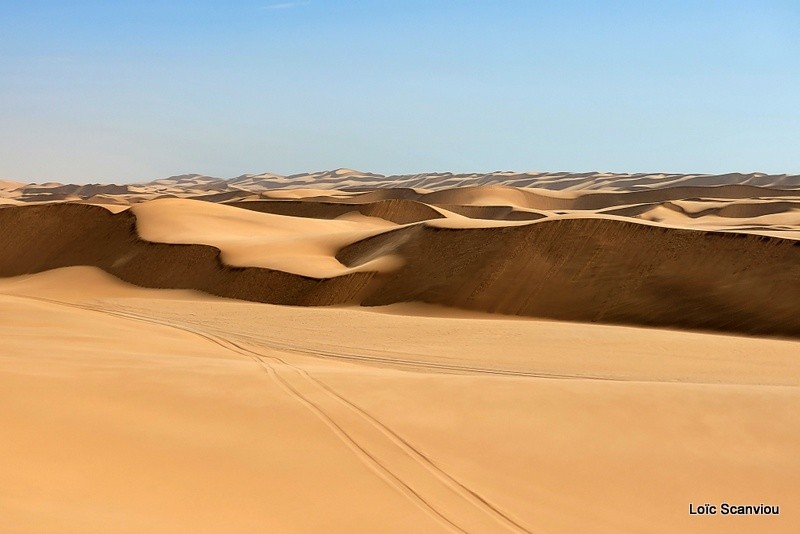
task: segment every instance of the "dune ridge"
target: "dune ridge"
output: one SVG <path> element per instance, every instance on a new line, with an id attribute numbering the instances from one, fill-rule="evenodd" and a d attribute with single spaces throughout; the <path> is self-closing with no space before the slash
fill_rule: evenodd
<path id="1" fill-rule="evenodd" d="M 414 231 L 398 230 L 356 243 L 342 250 L 338 257 L 344 264 L 354 264 L 381 254 L 399 255 L 405 259 L 404 266 L 363 301 L 363 305 L 381 305 L 404 301 L 419 301 L 485 311 L 577 321 L 654 325 L 797 336 L 800 332 L 797 316 L 800 309 L 800 242 L 753 235 L 675 229 L 600 218 L 547 220 L 526 225 L 462 230 L 424 225 Z M 438 261 L 423 261 L 434 256 Z"/>
<path id="2" fill-rule="evenodd" d="M 171 289 L 194 289 L 218 296 L 279 304 L 308 305 L 326 305 L 356 302 L 373 273 L 352 273 L 329 279 L 304 276 L 271 269 L 252 267 L 233 267 L 222 263 L 220 250 L 213 246 L 198 244 L 169 244 L 148 242 L 139 238 L 136 228 L 136 216 L 129 210 L 114 214 L 101 207 L 79 204 L 65 203 L 37 206 L 10 207 L 0 210 L 0 227 L 7 229 L 0 236 L 0 276 L 7 277 L 78 265 L 95 266 L 123 280 L 143 287 Z"/>
<path id="3" fill-rule="evenodd" d="M 323 279 L 259 267 L 233 267 L 223 262 L 220 249 L 211 245 L 153 243 L 139 237 L 136 215 L 129 210 L 114 214 L 103 208 L 84 204 L 66 203 L 10 207 L 0 210 L 0 227 L 8 229 L 0 239 L 0 276 L 13 276 L 75 265 L 94 265 L 121 279 L 143 287 L 200 290 L 214 295 L 275 304 L 308 305 L 362 304 L 368 306 L 415 301 L 490 312 L 566 320 L 714 330 L 800 337 L 800 242 L 755 235 L 678 229 L 600 217 L 548 219 L 516 225 L 486 228 L 450 227 L 436 220 L 389 229 L 342 247 L 334 257 L 349 269 L 383 258 L 400 258 L 395 267 L 385 272 L 366 270 Z"/>

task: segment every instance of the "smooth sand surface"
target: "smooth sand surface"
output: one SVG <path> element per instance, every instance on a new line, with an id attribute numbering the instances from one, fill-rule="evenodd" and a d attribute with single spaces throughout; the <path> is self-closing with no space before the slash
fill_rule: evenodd
<path id="1" fill-rule="evenodd" d="M 397 226 L 385 220 L 363 216 L 356 220 L 341 218 L 333 220 L 287 217 L 194 200 L 178 199 L 163 199 L 140 204 L 131 208 L 137 219 L 137 231 L 144 240 L 164 243 L 205 244 L 214 246 L 222 250 L 222 261 L 233 266 L 263 267 L 307 276 L 330 277 L 353 272 L 336 260 L 335 255 L 343 246 Z"/>
<path id="2" fill-rule="evenodd" d="M 129 532 L 133 531 L 432 532 L 698 531 L 703 532 L 796 532 L 800 518 L 792 503 L 800 502 L 800 424 L 800 366 L 797 342 L 620 327 L 525 320 L 476 315 L 448 317 L 442 308 L 294 308 L 210 298 L 191 291 L 168 292 L 131 287 L 91 267 L 73 267 L 0 281 L 2 426 L 5 437 L 0 443 L 0 528 L 5 531 Z M 688 503 L 722 502 L 781 505 L 780 517 L 690 517 Z"/>

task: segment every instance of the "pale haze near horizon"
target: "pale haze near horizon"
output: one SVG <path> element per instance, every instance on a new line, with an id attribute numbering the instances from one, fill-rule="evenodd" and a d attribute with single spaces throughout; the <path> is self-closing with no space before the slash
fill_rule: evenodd
<path id="1" fill-rule="evenodd" d="M 0 4 L 0 178 L 25 181 L 130 182 L 192 172 L 225 177 L 269 171 L 283 174 L 346 167 L 385 174 L 490 171 L 739 172 L 800 173 L 800 6 L 790 1 L 565 2 L 351 1 L 124 2 L 117 5 L 96 1 L 33 1 Z"/>

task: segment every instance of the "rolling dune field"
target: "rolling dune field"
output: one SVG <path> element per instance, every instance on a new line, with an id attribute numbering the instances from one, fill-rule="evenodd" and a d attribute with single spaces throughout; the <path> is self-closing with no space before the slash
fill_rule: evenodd
<path id="1" fill-rule="evenodd" d="M 228 180 L 193 174 L 129 185 L 0 182 L 0 398 L 5 408 L 0 414 L 0 530 L 12 532 L 797 532 L 800 520 L 800 176 L 753 174 L 714 175 L 566 173 L 425 174 L 392 177 L 341 169 L 293 176 L 247 175 Z M 689 507 L 706 503 L 780 506 L 780 515 L 691 516 Z"/>

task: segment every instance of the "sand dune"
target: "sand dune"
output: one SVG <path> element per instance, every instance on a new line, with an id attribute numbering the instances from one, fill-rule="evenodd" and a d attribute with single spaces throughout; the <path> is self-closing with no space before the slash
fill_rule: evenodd
<path id="1" fill-rule="evenodd" d="M 721 202 L 709 207 L 708 202 L 685 202 L 677 201 L 661 204 L 666 207 L 693 218 L 697 218 L 709 215 L 731 218 L 754 218 L 767 215 L 782 214 L 796 210 L 800 210 L 800 201 L 788 201 L 732 202 Z"/>
<path id="2" fill-rule="evenodd" d="M 711 329 L 756 334 L 800 335 L 800 248 L 796 241 L 743 234 L 687 230 L 631 222 L 606 216 L 546 218 L 539 221 L 474 226 L 459 220 L 437 219 L 398 228 L 384 219 L 371 217 L 329 219 L 340 209 L 347 212 L 354 206 L 298 202 L 284 204 L 293 209 L 321 209 L 326 218 L 291 217 L 184 199 L 163 199 L 140 204 L 114 215 L 99 207 L 69 204 L 6 208 L 0 211 L 0 224 L 25 230 L 6 234 L 0 242 L 4 260 L 0 274 L 10 276 L 73 265 L 95 265 L 122 279 L 146 287 L 202 290 L 215 295 L 265 302 L 302 305 L 361 303 L 368 306 L 415 301 L 500 313 L 567 320 Z M 378 213 L 396 220 L 414 220 L 414 211 L 433 209 L 410 201 L 392 201 L 368 205 L 358 213 Z M 274 209 L 284 203 L 256 203 L 263 209 Z M 40 244 L 34 249 L 25 245 L 33 240 Z"/>
<path id="3" fill-rule="evenodd" d="M 401 199 L 385 199 L 366 203 L 322 202 L 306 199 L 307 200 L 255 201 L 235 202 L 227 204 L 237 207 L 260 212 L 297 217 L 324 219 L 333 219 L 351 212 L 356 212 L 369 217 L 375 217 L 399 224 L 406 224 L 444 217 L 440 212 L 423 203 Z"/>
<path id="4" fill-rule="evenodd" d="M 0 532 L 586 532 L 798 532 L 800 423 L 800 176 L 763 174 L 435 173 L 388 177 L 349 169 L 293 175 L 255 174 L 224 180 L 195 173 L 129 185 L 0 182 L 0 428 Z M 781 516 L 691 518 L 688 503 L 780 504 Z"/>
<path id="5" fill-rule="evenodd" d="M 717 191 L 727 198 L 746 198 L 758 194 L 759 189 L 782 190 L 800 190 L 800 175 L 769 175 L 761 173 L 734 173 L 715 175 L 653 173 L 624 174 L 620 173 L 506 172 L 454 174 L 450 173 L 431 173 L 387 176 L 349 169 L 336 170 L 283 176 L 272 173 L 252 174 L 226 179 L 194 174 L 182 175 L 129 185 L 94 184 L 82 185 L 50 183 L 44 184 L 27 184 L 9 181 L 18 197 L 22 199 L 59 200 L 65 195 L 73 194 L 84 200 L 96 194 L 130 195 L 138 201 L 154 198 L 157 194 L 171 194 L 182 197 L 207 196 L 214 201 L 236 198 L 243 193 L 268 194 L 285 190 L 291 197 L 297 189 L 315 189 L 318 197 L 362 194 L 364 202 L 391 199 L 420 200 L 419 193 L 444 190 L 496 187 L 515 189 L 533 189 L 566 194 L 597 192 L 610 193 L 620 192 L 647 193 L 656 189 L 680 189 L 661 201 L 696 195 L 689 190 L 734 186 L 739 192 Z M 471 204 L 460 200 L 442 201 L 453 204 Z M 605 198 L 605 206 L 613 205 L 616 200 Z M 604 197 L 597 197 L 591 201 L 596 203 Z M 443 195 L 449 198 L 453 192 Z M 0 193 L 7 187 L 1 186 Z"/>
<path id="6" fill-rule="evenodd" d="M 333 278 L 321 279 L 264 268 L 250 267 L 232 267 L 223 263 L 219 248 L 200 244 L 181 245 L 145 242 L 138 237 L 135 216 L 129 210 L 114 214 L 100 207 L 75 204 L 11 207 L 0 210 L 0 227 L 21 229 L 0 235 L 0 248 L 3 260 L 0 266 L 0 276 L 12 276 L 77 265 L 96 266 L 126 281 L 145 287 L 179 289 L 195 289 L 221 296 L 276 303 L 309 305 L 336 304 L 355 301 L 373 274 L 356 272 Z"/>
<path id="7" fill-rule="evenodd" d="M 519 207 L 548 210 L 596 210 L 616 206 L 647 203 L 652 203 L 691 198 L 747 199 L 765 197 L 797 197 L 797 191 L 769 189 L 740 185 L 705 187 L 679 187 L 661 188 L 644 191 L 609 193 L 586 192 L 582 194 L 549 192 L 511 188 L 507 186 L 467 187 L 451 190 L 437 191 L 421 196 L 420 200 L 433 204 L 475 204 L 480 205 L 500 203 Z"/>
<path id="8" fill-rule="evenodd" d="M 213 246 L 221 250 L 221 261 L 227 265 L 242 267 L 260 267 L 320 278 L 332 277 L 352 272 L 335 259 L 336 253 L 345 245 L 396 226 L 381 219 L 363 217 L 357 221 L 344 219 L 328 220 L 288 218 L 219 204 L 209 204 L 197 201 L 164 199 L 136 205 L 130 210 L 136 217 L 136 232 L 144 239 L 152 242 L 182 244 L 200 243 Z M 374 265 L 373 270 L 380 270 L 380 266 Z"/>
<path id="9" fill-rule="evenodd" d="M 357 264 L 383 253 L 403 257 L 405 264 L 362 302 L 368 306 L 404 301 L 421 301 L 496 312 L 592 322 L 616 322 L 729 330 L 753 333 L 800 335 L 797 304 L 800 300 L 800 246 L 794 241 L 754 236 L 678 230 L 598 218 L 556 220 L 503 228 L 456 230 L 427 226 L 382 234 L 344 248 L 337 257 L 346 264 Z"/>
<path id="10" fill-rule="evenodd" d="M 516 220 L 536 220 L 548 216 L 548 214 L 543 212 L 526 209 L 518 209 L 513 206 L 472 205 L 437 204 L 436 207 L 474 219 L 505 220 L 511 221 Z"/>
<path id="11" fill-rule="evenodd" d="M 27 185 L 22 182 L 11 180 L 0 180 L 0 192 L 6 193 L 15 191 Z"/>

